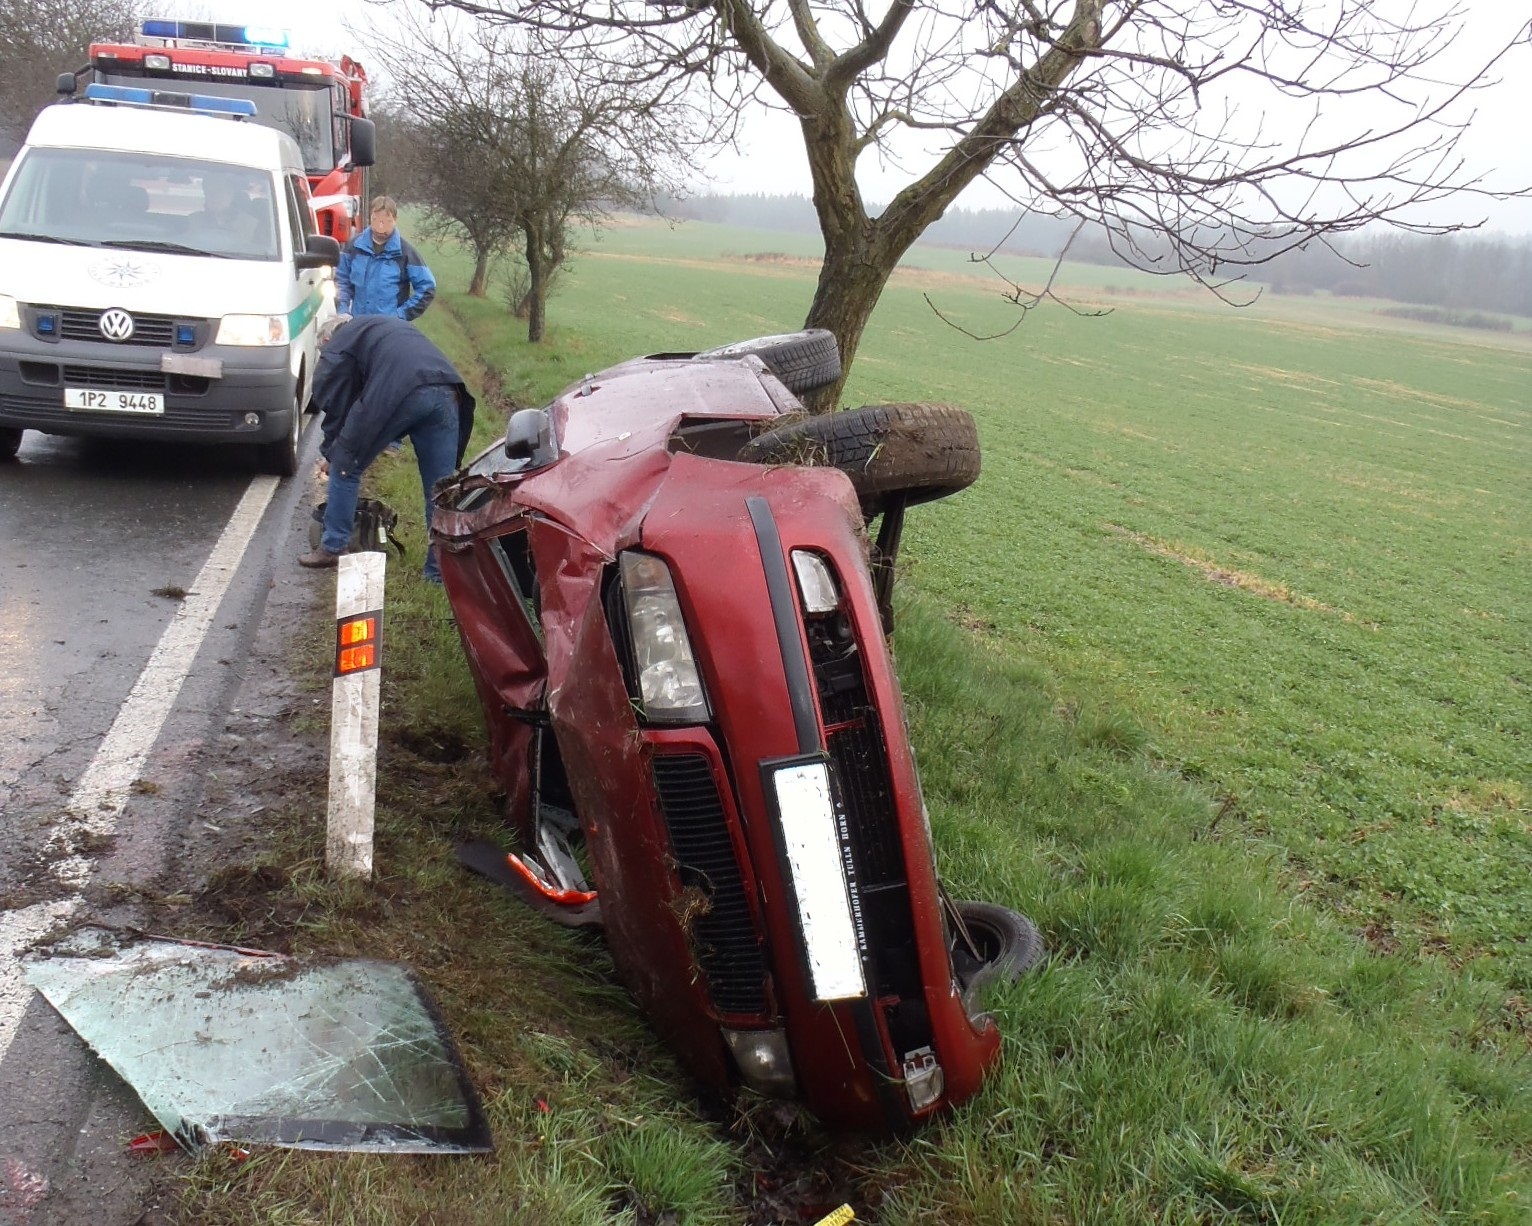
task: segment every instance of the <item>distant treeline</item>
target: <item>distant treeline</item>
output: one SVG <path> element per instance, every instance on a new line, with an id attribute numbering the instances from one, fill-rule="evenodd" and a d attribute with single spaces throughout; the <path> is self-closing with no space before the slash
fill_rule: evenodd
<path id="1" fill-rule="evenodd" d="M 1342 296 L 1381 298 L 1462 315 L 1485 311 L 1532 318 L 1532 239 L 1467 231 L 1456 234 L 1431 237 L 1395 233 L 1355 236 L 1338 245 L 1339 255 L 1311 243 L 1309 250 L 1292 252 L 1271 263 L 1256 275 L 1278 293 L 1307 293 L 1323 291 Z"/>
<path id="2" fill-rule="evenodd" d="M 1438 310 L 1433 318 L 1467 320 L 1474 311 L 1532 317 L 1532 237 L 1465 232 L 1431 237 L 1392 232 L 1348 237 L 1334 242 L 1334 250 L 1316 242 L 1248 269 L 1248 279 L 1281 294 L 1327 293 L 1340 296 L 1379 298 Z M 1102 230 L 1085 230 L 1069 242 L 1075 223 L 1045 216 L 1020 216 L 1014 211 L 953 209 L 928 228 L 921 242 L 985 253 L 998 249 L 1017 255 L 1056 257 L 1068 242 L 1070 261 L 1122 266 Z M 811 202 L 800 195 L 753 195 L 668 198 L 657 203 L 666 216 L 778 231 L 818 234 L 818 223 Z M 1471 326 L 1496 326 L 1489 320 Z"/>
<path id="3" fill-rule="evenodd" d="M 1015 211 L 954 209 L 928 227 L 921 242 L 985 253 L 1000 247 L 1012 253 L 1055 256 L 1069 237 L 1073 224 L 1049 217 L 1033 216 L 1019 219 Z M 752 195 L 662 198 L 656 204 L 665 216 L 761 229 L 819 235 L 819 224 L 811 202 L 801 195 Z"/>

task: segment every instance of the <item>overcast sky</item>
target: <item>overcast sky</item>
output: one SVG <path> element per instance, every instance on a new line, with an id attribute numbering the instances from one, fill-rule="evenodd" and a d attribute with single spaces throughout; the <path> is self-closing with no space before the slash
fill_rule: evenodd
<path id="1" fill-rule="evenodd" d="M 1459 150 L 1476 173 L 1485 174 L 1489 185 L 1505 189 L 1532 188 L 1532 48 L 1523 47 L 1516 59 L 1508 61 L 1497 85 L 1476 94 L 1463 113 L 1476 112 Z M 709 167 L 712 190 L 723 192 L 810 193 L 809 177 L 796 123 L 784 115 L 763 113 L 749 118 L 747 153 L 719 155 Z M 294 48 L 347 49 L 366 61 L 345 28 L 385 22 L 389 5 L 370 4 L 367 0 L 334 0 L 325 6 L 310 0 L 263 0 L 257 6 L 261 23 L 282 25 L 292 32 Z M 1466 196 L 1454 203 L 1438 205 L 1425 220 L 1447 223 L 1487 218 L 1487 228 L 1532 235 L 1532 198 L 1502 203 Z M 1470 20 L 1470 40 L 1463 47 L 1499 45 L 1528 20 L 1526 0 L 1460 0 Z M 154 7 L 168 17 L 178 12 L 234 22 L 250 20 L 251 6 L 232 0 L 184 0 Z M 905 180 L 865 171 L 862 186 L 868 200 L 887 200 Z M 970 208 L 1003 204 L 1001 198 L 980 184 L 959 201 Z"/>

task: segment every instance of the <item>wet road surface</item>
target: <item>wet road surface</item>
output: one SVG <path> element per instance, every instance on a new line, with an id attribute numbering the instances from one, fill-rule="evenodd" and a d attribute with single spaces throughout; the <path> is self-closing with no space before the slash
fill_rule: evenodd
<path id="1" fill-rule="evenodd" d="M 28 432 L 16 461 L 0 464 L 0 1220 L 68 1221 L 83 1196 L 49 1197 L 28 1212 L 24 1203 L 46 1181 L 56 1194 L 68 1184 L 89 1184 L 92 1226 L 138 1221 L 141 1182 L 123 1171 L 122 1147 L 144 1114 L 130 1092 L 83 1047 L 47 1004 L 20 981 L 14 954 L 55 923 L 99 914 L 103 891 L 150 887 L 161 873 L 203 786 L 198 758 L 219 731 L 274 577 L 295 578 L 287 538 L 307 480 L 260 477 L 241 451 L 57 439 Z"/>

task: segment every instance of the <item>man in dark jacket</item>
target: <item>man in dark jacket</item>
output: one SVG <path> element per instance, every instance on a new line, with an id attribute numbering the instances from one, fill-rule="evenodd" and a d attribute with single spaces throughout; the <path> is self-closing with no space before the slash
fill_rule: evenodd
<path id="1" fill-rule="evenodd" d="M 423 488 L 427 523 L 430 518 L 434 485 L 460 466 L 473 427 L 475 400 L 448 358 L 413 325 L 393 316 L 337 317 L 322 329 L 323 350 L 314 376 L 313 401 L 323 415 L 321 452 L 329 475 L 323 532 L 319 548 L 298 558 L 303 567 L 335 567 L 351 536 L 362 473 L 392 441 L 408 436 L 413 445 Z M 426 579 L 440 583 L 440 572 L 433 550 L 428 547 L 424 569 Z"/>
<path id="2" fill-rule="evenodd" d="M 354 316 L 385 314 L 412 321 L 424 313 L 437 292 L 435 278 L 415 248 L 403 238 L 397 228 L 398 204 L 389 196 L 378 196 L 372 203 L 369 228 L 345 245 L 336 271 L 337 311 Z"/>

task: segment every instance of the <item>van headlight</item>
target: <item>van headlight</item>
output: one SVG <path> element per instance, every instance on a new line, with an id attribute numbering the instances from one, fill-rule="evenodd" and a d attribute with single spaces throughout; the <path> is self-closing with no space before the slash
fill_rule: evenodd
<path id="1" fill-rule="evenodd" d="M 672 723 L 700 723 L 709 720 L 709 708 L 668 566 L 660 558 L 629 550 L 621 555 L 620 574 L 632 659 L 644 716 L 649 721 Z"/>
<path id="2" fill-rule="evenodd" d="M 18 300 L 11 295 L 0 295 L 0 329 L 19 329 L 21 325 Z"/>
<path id="3" fill-rule="evenodd" d="M 252 315 L 236 314 L 222 317 L 215 343 L 224 345 L 244 347 L 287 345 L 290 338 L 288 320 L 285 315 Z"/>

